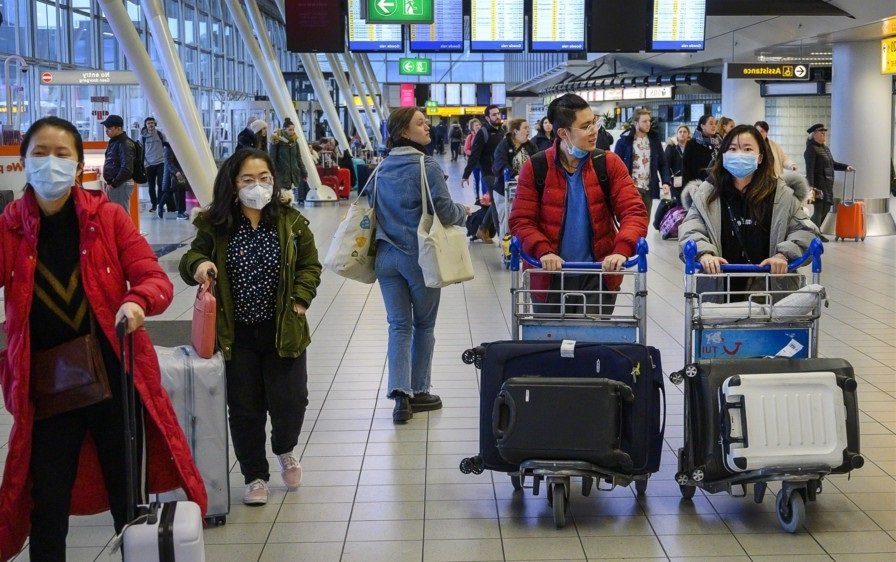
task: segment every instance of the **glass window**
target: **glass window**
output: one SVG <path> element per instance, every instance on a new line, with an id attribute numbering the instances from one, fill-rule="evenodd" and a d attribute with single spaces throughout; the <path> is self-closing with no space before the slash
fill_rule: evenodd
<path id="1" fill-rule="evenodd" d="M 224 61 L 223 57 L 219 56 L 214 56 L 214 72 L 213 77 L 214 87 L 218 89 L 225 89 L 224 72 Z"/>
<path id="2" fill-rule="evenodd" d="M 60 54 L 58 48 L 58 44 L 60 28 L 57 18 L 57 6 L 38 1 L 35 5 L 35 38 L 36 50 L 35 54 L 37 58 L 49 60 L 59 60 Z"/>
<path id="3" fill-rule="evenodd" d="M 0 52 L 9 53 L 15 53 L 26 56 L 32 54 L 25 49 L 28 42 L 28 36 L 31 29 L 28 20 L 28 0 L 7 0 L 3 2 L 4 23 L 0 28 Z"/>
<path id="4" fill-rule="evenodd" d="M 233 57 L 235 53 L 234 48 L 234 39 L 235 35 L 233 25 L 225 25 L 224 30 L 224 49 L 225 55 L 229 57 Z"/>
<path id="5" fill-rule="evenodd" d="M 199 60 L 200 84 L 203 86 L 212 86 L 212 74 L 213 70 L 212 65 L 212 58 L 210 53 L 205 51 L 200 51 Z"/>
<path id="6" fill-rule="evenodd" d="M 72 60 L 73 64 L 83 66 L 94 66 L 93 60 L 95 48 L 93 31 L 94 27 L 94 20 L 90 15 L 90 13 L 77 10 L 72 10 Z"/>
<path id="7" fill-rule="evenodd" d="M 211 47 L 211 38 L 209 34 L 208 17 L 206 14 L 199 14 L 198 20 L 199 48 L 210 49 Z"/>
<path id="8" fill-rule="evenodd" d="M 101 58 L 102 62 L 101 67 L 106 70 L 115 70 L 119 68 L 119 44 L 112 31 L 110 26 L 106 20 L 102 20 L 102 35 Z"/>
<path id="9" fill-rule="evenodd" d="M 140 5 L 140 0 L 127 0 L 126 5 L 127 11 L 131 20 L 134 24 L 135 28 L 140 32 L 144 29 L 144 25 L 142 21 L 142 13 Z"/>
<path id="10" fill-rule="evenodd" d="M 183 38 L 184 42 L 191 45 L 195 44 L 195 26 L 196 14 L 195 10 L 192 6 L 186 5 L 183 9 L 183 25 L 184 33 Z"/>
<path id="11" fill-rule="evenodd" d="M 179 0 L 166 0 L 166 13 L 169 29 L 171 34 L 174 39 L 180 39 L 179 29 L 180 11 L 180 5 Z"/>
<path id="12" fill-rule="evenodd" d="M 223 37 L 221 31 L 221 24 L 217 21 L 213 21 L 211 25 L 211 34 L 212 48 L 219 53 L 223 53 Z"/>

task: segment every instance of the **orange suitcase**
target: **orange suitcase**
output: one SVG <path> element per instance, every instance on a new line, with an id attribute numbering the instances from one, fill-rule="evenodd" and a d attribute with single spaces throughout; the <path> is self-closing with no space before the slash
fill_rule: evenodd
<path id="1" fill-rule="evenodd" d="M 844 201 L 838 204 L 836 216 L 835 236 L 835 240 L 843 240 L 851 238 L 857 242 L 866 238 L 866 229 L 864 211 L 864 202 L 855 200 L 855 172 L 847 171 L 844 180 Z M 846 194 L 851 182 L 851 197 L 847 199 Z"/>

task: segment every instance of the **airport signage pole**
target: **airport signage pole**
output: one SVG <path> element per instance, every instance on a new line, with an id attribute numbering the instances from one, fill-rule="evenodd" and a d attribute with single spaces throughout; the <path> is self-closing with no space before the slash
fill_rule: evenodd
<path id="1" fill-rule="evenodd" d="M 240 0 L 225 0 L 239 34 L 243 37 L 251 58 L 275 109 L 281 119 L 290 118 L 296 127 L 301 157 L 307 171 L 310 187 L 316 190 L 321 200 L 336 200 L 335 192 L 327 186 L 323 186 L 305 136 L 301 123 L 278 64 L 255 0 L 247 0 L 247 7 L 255 25 L 258 41 L 253 36 L 253 30 L 240 4 Z"/>
<path id="2" fill-rule="evenodd" d="M 320 69 L 316 55 L 307 53 L 301 53 L 300 56 L 303 66 L 311 82 L 319 102 L 326 115 L 337 142 L 342 150 L 351 150 L 351 146 L 344 130 L 329 90 Z"/>
<path id="3" fill-rule="evenodd" d="M 173 52 L 174 45 L 167 28 L 167 21 L 163 32 L 151 27 L 157 49 L 168 74 L 170 93 L 163 83 L 141 40 L 123 3 L 119 0 L 97 0 L 141 87 L 148 100 L 157 119 L 164 129 L 194 193 L 201 205 L 207 205 L 212 201 L 213 176 L 207 172 L 216 168 L 199 116 L 182 67 Z M 144 0 L 143 8 L 149 22 L 153 27 L 160 21 L 159 14 L 152 10 L 158 4 L 149 0 Z M 175 108 L 171 94 L 181 107 Z M 197 134 L 202 138 L 202 142 L 197 142 Z"/>
<path id="4" fill-rule="evenodd" d="M 347 108 L 354 125 L 366 147 L 371 149 L 375 148 L 369 137 L 363 120 L 355 104 L 351 86 L 346 76 L 341 63 L 336 55 L 332 53 L 326 53 L 326 57 L 339 87 L 344 102 Z"/>

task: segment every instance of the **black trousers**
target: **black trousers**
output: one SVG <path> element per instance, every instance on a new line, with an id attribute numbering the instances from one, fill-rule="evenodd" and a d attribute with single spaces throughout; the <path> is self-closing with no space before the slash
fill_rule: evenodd
<path id="1" fill-rule="evenodd" d="M 152 165 L 148 165 L 145 167 L 147 178 L 147 182 L 151 206 L 156 208 L 158 200 L 157 193 L 161 195 L 163 188 L 163 184 L 164 162 Z"/>
<path id="2" fill-rule="evenodd" d="M 816 199 L 814 203 L 814 208 L 812 217 L 812 221 L 820 228 L 824 220 L 832 208 L 832 203 L 826 200 L 820 199 Z"/>
<path id="3" fill-rule="evenodd" d="M 269 413 L 272 422 L 271 441 L 273 454 L 278 455 L 292 451 L 298 442 L 308 401 L 306 353 L 296 358 L 284 358 L 279 356 L 275 345 L 276 331 L 275 321 L 271 320 L 253 325 L 236 323 L 231 360 L 226 363 L 226 371 L 230 429 L 235 452 L 246 484 L 258 479 L 268 481 L 270 477 L 266 451 L 266 424 Z"/>
<path id="4" fill-rule="evenodd" d="M 119 364 L 102 336 L 100 340 L 113 395 L 111 400 L 34 422 L 30 466 L 32 507 L 29 552 L 31 561 L 50 562 L 64 561 L 72 491 L 77 473 L 79 457 L 83 442 L 89 432 L 95 444 L 117 534 L 126 523 L 127 502 L 125 456 L 125 430 L 123 416 Z M 137 451 L 142 451 L 142 405 L 137 397 Z"/>
<path id="5" fill-rule="evenodd" d="M 451 149 L 452 161 L 456 161 L 460 155 L 461 141 L 452 141 L 450 144 Z"/>

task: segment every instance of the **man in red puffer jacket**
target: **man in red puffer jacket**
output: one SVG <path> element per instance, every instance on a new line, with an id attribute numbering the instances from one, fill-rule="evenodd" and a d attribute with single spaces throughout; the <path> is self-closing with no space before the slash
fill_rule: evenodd
<path id="1" fill-rule="evenodd" d="M 554 100 L 549 106 L 548 116 L 557 137 L 555 144 L 540 155 L 544 160 L 531 159 L 524 164 L 519 175 L 516 197 L 510 217 L 510 231 L 520 238 L 524 252 L 541 260 L 543 269 L 550 272 L 559 271 L 565 261 L 578 262 L 602 261 L 604 272 L 618 271 L 635 250 L 638 239 L 647 235 L 648 221 L 647 210 L 622 160 L 611 152 L 595 152 L 598 127 L 593 111 L 584 99 L 574 94 L 566 94 Z M 564 291 L 619 291 L 621 276 L 606 276 L 601 283 L 598 275 L 567 275 L 563 287 Z M 586 313 L 611 314 L 615 302 L 616 293 L 594 293 L 586 298 Z M 535 275 L 532 280 L 532 289 L 560 290 L 560 275 Z M 546 301 L 555 306 L 543 308 L 545 312 L 558 312 L 559 294 L 549 293 Z M 583 312 L 574 308 L 566 305 L 566 313 Z"/>

